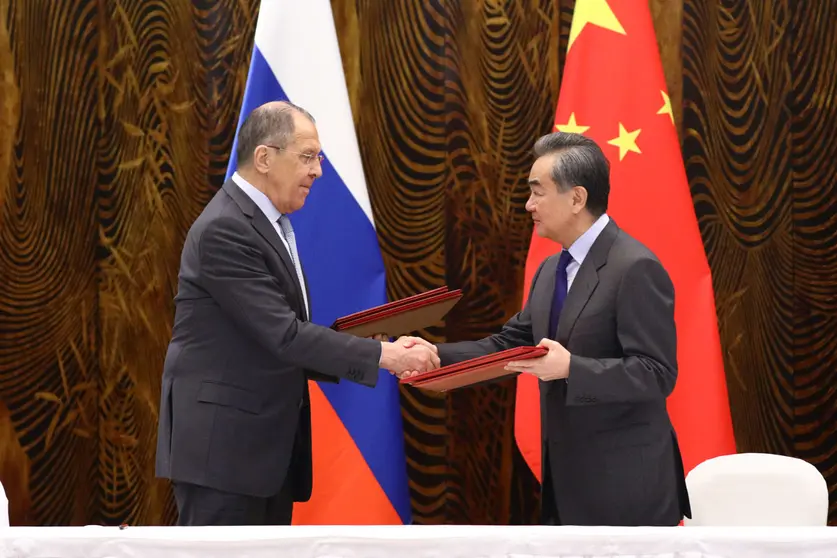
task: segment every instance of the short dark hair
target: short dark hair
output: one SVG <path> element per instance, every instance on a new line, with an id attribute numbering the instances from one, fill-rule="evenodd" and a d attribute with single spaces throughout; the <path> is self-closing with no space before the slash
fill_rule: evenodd
<path id="1" fill-rule="evenodd" d="M 281 103 L 274 103 L 262 105 L 253 110 L 244 121 L 238 133 L 238 139 L 236 151 L 236 157 L 238 166 L 248 164 L 251 160 L 256 146 L 263 144 L 270 144 L 280 148 L 287 147 L 295 130 L 293 112 L 301 113 L 315 123 L 313 116 L 306 110 L 289 102 L 285 101 Z"/>
<path id="2" fill-rule="evenodd" d="M 591 139 L 580 134 L 560 132 L 554 132 L 538 138 L 534 146 L 534 155 L 538 158 L 546 155 L 557 154 L 551 172 L 551 177 L 562 191 L 566 191 L 575 186 L 585 187 L 588 194 L 586 208 L 595 217 L 599 217 L 607 211 L 610 186 L 609 180 L 610 164 L 597 143 Z"/>

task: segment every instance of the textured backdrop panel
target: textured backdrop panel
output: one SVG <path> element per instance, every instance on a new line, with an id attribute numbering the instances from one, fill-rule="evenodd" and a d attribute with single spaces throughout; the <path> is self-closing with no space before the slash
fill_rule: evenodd
<path id="1" fill-rule="evenodd" d="M 837 40 L 834 33 L 837 5 L 834 1 L 803 3 L 782 0 L 720 1 L 685 0 L 683 37 L 684 153 L 698 217 L 713 274 L 738 451 L 781 453 L 803 458 L 819 467 L 831 488 L 831 522 L 837 521 L 837 431 L 835 427 L 837 367 L 837 288 L 837 232 L 835 184 L 837 173 L 837 110 L 833 73 L 837 60 Z"/>
<path id="2" fill-rule="evenodd" d="M 98 314 L 96 189 L 97 173 L 90 151 L 97 142 L 96 112 L 98 25 L 95 2 L 56 2 L 42 1 L 5 3 L 3 16 L 8 30 L 8 42 L 1 43 L 4 76 L 12 78 L 20 100 L 3 111 L 4 147 L 12 149 L 4 154 L 3 203 L 0 209 L 0 350 L 0 396 L 18 436 L 4 438 L 4 458 L 19 460 L 15 468 L 28 470 L 28 485 L 11 484 L 7 489 L 9 500 L 32 502 L 23 512 L 23 522 L 68 523 L 85 521 L 97 504 L 88 496 L 94 492 L 98 438 L 97 401 L 97 318 Z"/>

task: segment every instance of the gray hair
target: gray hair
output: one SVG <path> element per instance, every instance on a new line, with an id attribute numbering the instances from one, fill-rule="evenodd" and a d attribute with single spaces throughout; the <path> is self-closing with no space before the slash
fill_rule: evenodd
<path id="1" fill-rule="evenodd" d="M 586 189 L 588 194 L 586 208 L 596 218 L 607 211 L 610 187 L 609 178 L 610 164 L 596 142 L 580 134 L 560 132 L 555 132 L 543 136 L 537 140 L 534 146 L 534 155 L 538 158 L 557 153 L 551 172 L 551 177 L 561 191 L 566 191 L 575 186 L 580 186 Z"/>
<path id="2" fill-rule="evenodd" d="M 250 113 L 243 123 L 239 131 L 236 152 L 237 164 L 241 166 L 251 162 L 255 148 L 260 145 L 269 144 L 279 148 L 284 148 L 290 143 L 295 129 L 292 112 L 297 112 L 307 117 L 311 122 L 315 122 L 313 116 L 306 110 L 289 102 L 285 101 L 281 103 L 271 103 L 259 106 Z"/>

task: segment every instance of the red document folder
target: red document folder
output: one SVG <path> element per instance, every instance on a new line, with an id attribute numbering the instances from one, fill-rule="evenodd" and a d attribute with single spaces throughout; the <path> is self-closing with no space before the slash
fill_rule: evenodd
<path id="1" fill-rule="evenodd" d="M 402 379 L 400 383 L 427 390 L 441 392 L 488 382 L 505 377 L 509 377 L 519 374 L 503 369 L 508 362 L 534 359 L 547 354 L 548 350 L 543 347 L 524 346 L 510 349 L 453 364 L 413 377 Z"/>
<path id="2" fill-rule="evenodd" d="M 462 297 L 462 291 L 458 289 L 450 291 L 445 286 L 337 319 L 332 326 L 333 329 L 361 337 L 367 337 L 381 333 L 394 337 L 406 334 L 438 324 Z"/>

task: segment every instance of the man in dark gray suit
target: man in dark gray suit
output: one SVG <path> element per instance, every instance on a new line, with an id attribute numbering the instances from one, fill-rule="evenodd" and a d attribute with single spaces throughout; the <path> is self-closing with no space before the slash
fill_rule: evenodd
<path id="1" fill-rule="evenodd" d="M 544 261 L 535 274 L 525 308 L 507 322 L 499 333 L 479 341 L 438 345 L 442 366 L 514 347 L 540 344 L 550 351 L 539 359 L 509 364 L 508 370 L 535 374 L 540 380 L 543 446 L 542 491 L 543 523 L 581 525 L 677 525 L 690 510 L 677 440 L 666 409 L 666 399 L 674 387 L 677 375 L 673 285 L 664 267 L 651 251 L 618 227 L 606 214 L 609 194 L 609 163 L 594 141 L 578 134 L 554 133 L 540 138 L 535 145 L 536 158 L 529 177 L 531 194 L 525 208 L 532 214 L 537 234 L 557 242 L 566 249 Z"/>
<path id="2" fill-rule="evenodd" d="M 157 476 L 172 479 L 181 525 L 231 525 L 290 524 L 293 502 L 309 500 L 312 487 L 311 433 L 308 380 L 337 381 L 342 378 L 374 388 L 381 367 L 399 373 L 409 369 L 428 370 L 440 364 L 434 347 L 426 343 L 407 350 L 404 339 L 393 343 L 355 337 L 310 323 L 308 292 L 287 214 L 301 208 L 315 179 L 321 175 L 320 145 L 314 120 L 306 111 L 288 103 L 274 102 L 255 109 L 242 124 L 238 139 L 238 172 L 220 189 L 191 227 L 183 248 L 173 331 L 164 366 L 156 463 Z"/>

